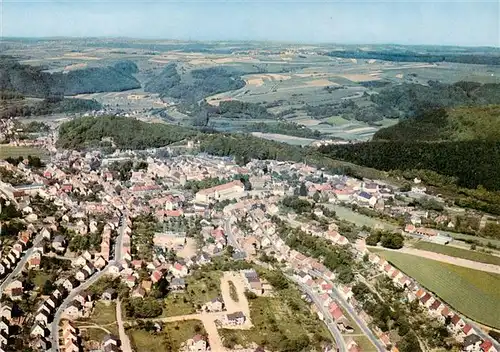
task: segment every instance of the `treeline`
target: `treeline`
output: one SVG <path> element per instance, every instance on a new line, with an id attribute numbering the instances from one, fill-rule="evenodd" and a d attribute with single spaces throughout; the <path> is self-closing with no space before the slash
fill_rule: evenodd
<path id="1" fill-rule="evenodd" d="M 218 110 L 215 112 L 222 117 L 226 118 L 249 119 L 275 119 L 275 116 L 267 111 L 265 107 L 259 104 L 239 101 L 237 100 L 230 101 L 221 101 Z"/>
<path id="2" fill-rule="evenodd" d="M 304 138 L 318 139 L 321 137 L 321 133 L 317 130 L 313 130 L 311 129 L 293 122 L 289 122 L 267 123 L 259 122 L 261 123 L 256 123 L 245 126 L 244 129 L 247 132 L 252 132 L 273 133 Z"/>
<path id="3" fill-rule="evenodd" d="M 193 70 L 183 79 L 179 73 L 176 63 L 172 63 L 165 66 L 161 73 L 154 77 L 145 84 L 145 91 L 154 93 L 158 93 L 162 96 L 166 96 L 178 99 L 186 106 L 191 106 L 207 96 L 227 91 L 234 90 L 241 88 L 245 85 L 244 81 L 240 78 L 240 73 L 223 67 L 214 67 L 203 69 Z"/>
<path id="4" fill-rule="evenodd" d="M 132 76 L 132 72 L 136 72 L 137 66 L 131 62 L 118 62 L 114 66 L 104 67 L 94 67 L 71 71 L 67 73 L 58 72 L 52 73 L 44 71 L 45 68 L 26 65 L 22 65 L 13 58 L 6 56 L 0 56 L 0 90 L 12 92 L 26 96 L 44 98 L 49 97 L 87 93 L 105 92 L 114 91 L 122 91 L 141 87 L 139 81 Z"/>
<path id="5" fill-rule="evenodd" d="M 320 147 L 319 151 L 330 157 L 386 171 L 395 170 L 406 170 L 419 169 L 430 170 L 446 176 L 456 177 L 458 185 L 467 188 L 476 188 L 481 185 L 490 190 L 500 190 L 500 142 L 474 140 L 470 141 L 446 142 L 431 143 L 416 141 L 376 141 L 345 145 L 332 145 Z"/>
<path id="6" fill-rule="evenodd" d="M 278 224 L 277 234 L 284 240 L 287 245 L 301 253 L 316 258 L 321 258 L 324 265 L 333 272 L 335 272 L 339 281 L 343 283 L 351 283 L 354 279 L 354 275 L 353 271 L 355 263 L 352 253 L 347 249 L 337 246 L 333 246 L 324 239 L 312 236 L 297 228 L 292 228 L 287 225 L 277 217 L 273 217 L 273 221 Z"/>
<path id="7" fill-rule="evenodd" d="M 446 110 L 441 108 L 424 112 L 413 117 L 399 121 L 396 125 L 381 129 L 375 133 L 373 140 L 379 140 L 406 141 L 410 140 L 429 141 L 456 140 L 471 140 L 478 139 L 483 140 L 500 141 L 500 106 L 496 105 L 490 105 L 483 107 L 464 107 Z"/>
<path id="8" fill-rule="evenodd" d="M 372 94 L 369 99 L 383 109 L 392 109 L 402 114 L 402 116 L 411 116 L 427 110 L 445 107 L 470 106 L 479 106 L 491 104 L 500 104 L 500 84 L 483 84 L 472 82 L 461 81 L 453 84 L 447 84 L 436 81 L 429 81 L 427 85 L 404 83 L 400 85 L 396 85 L 383 89 L 377 94 Z"/>
<path id="9" fill-rule="evenodd" d="M 102 117 L 85 117 L 79 118 L 63 123 L 60 127 L 59 131 L 58 146 L 67 149 L 81 149 L 87 147 L 92 147 L 103 145 L 102 141 L 109 138 L 118 148 L 137 149 L 142 149 L 162 147 L 182 140 L 188 137 L 196 135 L 196 131 L 177 126 L 153 123 L 154 124 L 144 122 L 131 118 L 127 118 L 112 116 L 104 116 Z"/>
<path id="10" fill-rule="evenodd" d="M 47 98 L 42 101 L 17 105 L 19 104 L 14 104 L 4 107 L 0 112 L 0 118 L 36 116 L 46 115 L 60 113 L 75 113 L 101 109 L 102 105 L 95 100 L 68 98 L 53 97 L 51 98 Z"/>
<path id="11" fill-rule="evenodd" d="M 372 59 L 397 62 L 424 62 L 429 63 L 446 62 L 450 62 L 471 64 L 494 65 L 500 65 L 500 55 L 471 54 L 453 53 L 445 53 L 441 54 L 435 53 L 420 53 L 408 51 L 403 52 L 391 51 L 377 51 L 348 50 L 344 51 L 332 51 L 326 54 L 331 57 L 364 59 Z"/>

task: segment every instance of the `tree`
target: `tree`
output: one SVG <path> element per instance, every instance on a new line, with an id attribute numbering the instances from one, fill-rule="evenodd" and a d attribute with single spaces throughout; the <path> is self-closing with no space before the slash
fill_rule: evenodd
<path id="1" fill-rule="evenodd" d="M 313 197 L 314 202 L 318 203 L 320 201 L 320 197 L 321 197 L 319 192 L 317 191 L 316 191 L 313 196 L 312 199 Z"/>
<path id="2" fill-rule="evenodd" d="M 302 182 L 299 189 L 299 195 L 304 197 L 307 196 L 308 192 L 307 191 L 307 187 L 306 189 L 305 183 Z"/>

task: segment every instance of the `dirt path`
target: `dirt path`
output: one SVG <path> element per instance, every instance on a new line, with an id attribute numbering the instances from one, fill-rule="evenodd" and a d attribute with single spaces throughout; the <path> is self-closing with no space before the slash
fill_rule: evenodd
<path id="1" fill-rule="evenodd" d="M 132 350 L 129 337 L 128 336 L 125 331 L 123 321 L 122 319 L 121 302 L 122 301 L 118 300 L 116 306 L 116 317 L 119 331 L 119 335 L 121 342 L 121 348 L 123 352 L 132 352 Z"/>
<path id="2" fill-rule="evenodd" d="M 469 268 L 477 270 L 500 274 L 500 267 L 495 265 L 477 262 L 461 258 L 454 257 L 438 253 L 411 248 L 404 247 L 398 250 L 393 250 L 398 252 L 418 256 L 425 258 L 439 261 L 455 265 Z"/>

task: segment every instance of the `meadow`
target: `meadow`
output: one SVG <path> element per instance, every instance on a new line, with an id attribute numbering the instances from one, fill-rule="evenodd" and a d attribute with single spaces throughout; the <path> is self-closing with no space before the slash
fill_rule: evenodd
<path id="1" fill-rule="evenodd" d="M 477 251 L 470 250 L 444 245 L 437 244 L 428 242 L 417 242 L 413 247 L 417 249 L 438 253 L 469 260 L 489 264 L 500 265 L 500 257 Z"/>
<path id="2" fill-rule="evenodd" d="M 500 301 L 500 275 L 471 269 L 415 256 L 391 251 L 377 250 L 380 255 L 406 274 L 414 278 L 423 286 L 437 295 L 454 309 L 475 321 L 496 328 L 500 328 L 500 311 L 497 306 Z"/>

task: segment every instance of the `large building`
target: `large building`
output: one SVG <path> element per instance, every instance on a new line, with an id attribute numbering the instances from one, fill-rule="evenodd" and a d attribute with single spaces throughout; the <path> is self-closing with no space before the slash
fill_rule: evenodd
<path id="1" fill-rule="evenodd" d="M 243 182 L 236 180 L 231 182 L 206 189 L 201 190 L 196 193 L 195 201 L 201 203 L 208 203 L 214 201 L 219 201 L 227 199 L 239 198 L 244 196 L 245 192 Z"/>

